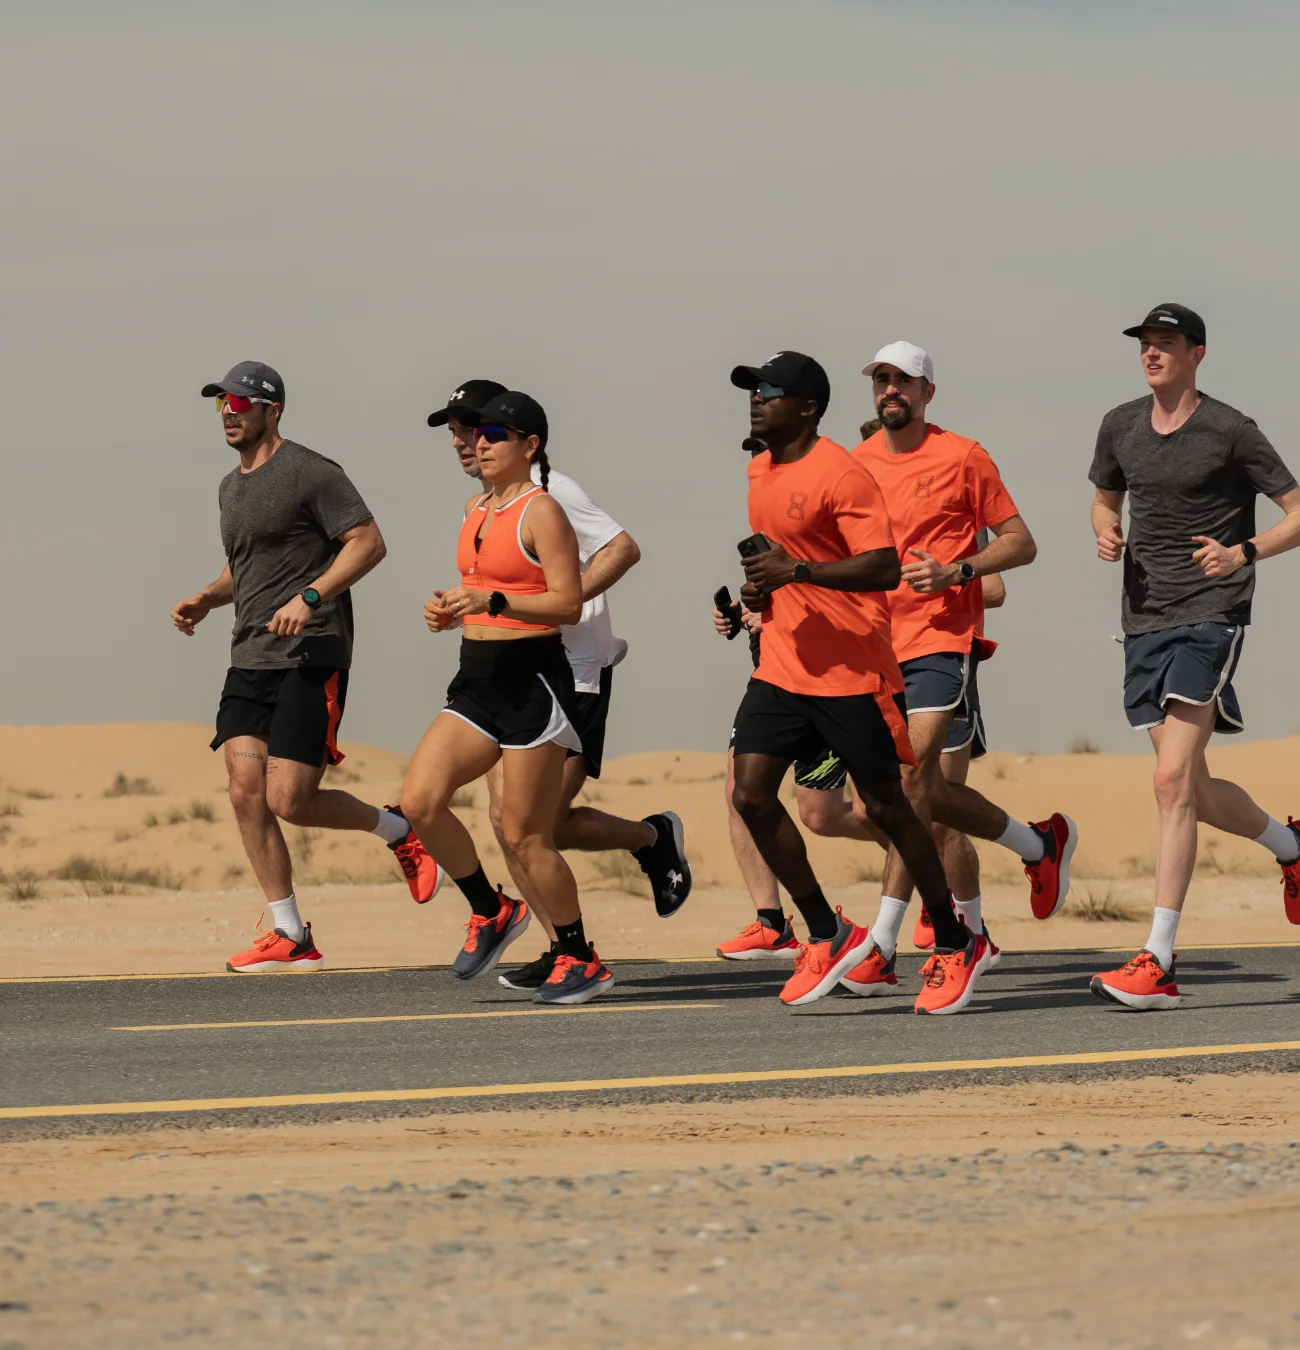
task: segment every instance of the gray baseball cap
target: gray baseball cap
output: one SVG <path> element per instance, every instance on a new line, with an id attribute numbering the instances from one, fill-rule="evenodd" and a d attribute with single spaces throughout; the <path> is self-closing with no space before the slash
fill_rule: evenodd
<path id="1" fill-rule="evenodd" d="M 224 392 L 248 397 L 266 398 L 275 403 L 283 410 L 285 405 L 284 383 L 277 371 L 261 362 L 245 361 L 235 365 L 221 381 L 204 385 L 200 395 L 205 398 L 214 398 Z"/>

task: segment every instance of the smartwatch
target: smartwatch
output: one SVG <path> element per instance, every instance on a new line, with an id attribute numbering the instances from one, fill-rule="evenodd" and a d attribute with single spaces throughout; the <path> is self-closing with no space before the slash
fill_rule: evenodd
<path id="1" fill-rule="evenodd" d="M 960 585 L 964 586 L 975 579 L 975 572 L 971 562 L 964 561 L 959 564 Z"/>
<path id="2" fill-rule="evenodd" d="M 1256 562 L 1258 551 L 1257 546 L 1252 540 L 1248 539 L 1241 544 L 1244 557 L 1244 566 L 1252 566 Z"/>
<path id="3" fill-rule="evenodd" d="M 805 561 L 796 561 L 793 571 L 793 578 L 794 582 L 807 583 L 813 578 L 809 564 Z"/>
<path id="4" fill-rule="evenodd" d="M 508 600 L 505 594 L 499 591 L 495 591 L 490 594 L 487 613 L 492 617 L 497 617 L 501 615 L 508 605 Z"/>
<path id="5" fill-rule="evenodd" d="M 313 610 L 321 603 L 322 598 L 319 592 L 313 587 L 308 587 L 301 593 L 301 597 L 306 605 Z"/>

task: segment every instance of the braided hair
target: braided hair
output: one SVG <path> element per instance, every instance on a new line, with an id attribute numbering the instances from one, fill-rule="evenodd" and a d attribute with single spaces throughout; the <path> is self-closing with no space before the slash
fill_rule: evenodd
<path id="1" fill-rule="evenodd" d="M 540 485 L 544 491 L 549 493 L 549 485 L 550 467 L 546 449 L 544 445 L 539 444 L 534 456 L 534 462 L 540 466 Z"/>

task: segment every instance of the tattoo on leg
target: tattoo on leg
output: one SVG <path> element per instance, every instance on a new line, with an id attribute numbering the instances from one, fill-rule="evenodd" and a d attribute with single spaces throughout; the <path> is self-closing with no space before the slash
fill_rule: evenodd
<path id="1" fill-rule="evenodd" d="M 232 751 L 230 753 L 232 758 L 246 758 L 261 761 L 267 757 L 257 752 L 247 751 Z"/>

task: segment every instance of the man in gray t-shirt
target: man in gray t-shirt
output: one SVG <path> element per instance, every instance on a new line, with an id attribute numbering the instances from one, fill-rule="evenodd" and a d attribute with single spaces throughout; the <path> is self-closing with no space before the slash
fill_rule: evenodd
<path id="1" fill-rule="evenodd" d="M 1250 616 L 1255 564 L 1300 545 L 1300 486 L 1251 418 L 1197 390 L 1196 373 L 1205 354 L 1206 328 L 1200 316 L 1182 305 L 1164 303 L 1124 334 L 1139 339 L 1142 367 L 1152 394 L 1113 409 L 1102 421 L 1089 477 L 1095 488 L 1091 517 L 1101 559 L 1122 562 L 1126 713 L 1132 727 L 1148 730 L 1157 758 L 1155 788 L 1160 817 L 1153 926 L 1146 947 L 1120 969 L 1095 976 L 1091 990 L 1102 998 L 1142 1010 L 1177 1006 L 1181 998 L 1174 977 L 1174 940 L 1197 854 L 1199 821 L 1266 846 L 1282 867 L 1287 918 L 1300 925 L 1300 828 L 1268 817 L 1237 785 L 1211 777 L 1204 753 L 1211 733 L 1240 731 L 1244 722 L 1231 683 Z M 1286 513 L 1281 521 L 1256 535 L 1255 503 L 1262 493 Z M 1125 496 L 1129 507 L 1127 539 L 1121 526 Z"/>
<path id="2" fill-rule="evenodd" d="M 400 812 L 368 805 L 348 793 L 320 788 L 325 769 L 343 760 L 336 738 L 345 703 L 353 637 L 350 588 L 382 560 L 387 549 L 367 505 L 338 464 L 278 434 L 285 389 L 277 372 L 261 363 L 243 362 L 221 381 L 204 387 L 201 396 L 216 399 L 227 444 L 239 453 L 240 464 L 223 479 L 219 488 L 220 528 L 228 563 L 219 578 L 172 610 L 174 626 L 188 637 L 212 609 L 234 603 L 231 661 L 219 707 L 212 749 L 224 746 L 232 803 L 249 861 L 272 911 L 272 928 L 226 964 L 234 972 L 320 968 L 324 961 L 297 909 L 289 855 L 278 820 L 302 826 L 367 831 L 383 837 L 395 855 L 418 904 L 433 898 L 443 877 Z"/>

